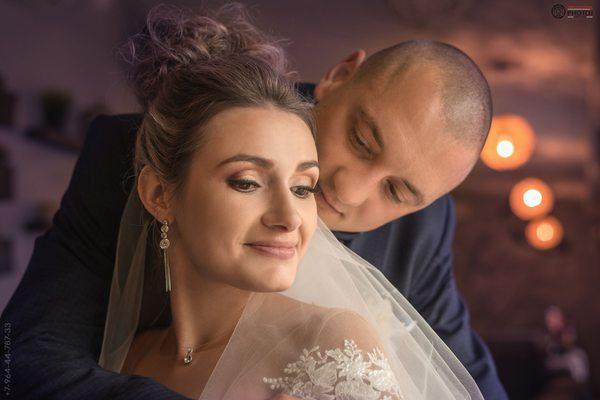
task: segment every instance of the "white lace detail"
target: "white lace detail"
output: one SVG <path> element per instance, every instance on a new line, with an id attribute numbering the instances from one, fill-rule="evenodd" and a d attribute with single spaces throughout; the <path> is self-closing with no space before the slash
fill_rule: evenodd
<path id="1" fill-rule="evenodd" d="M 263 382 L 270 385 L 270 389 L 282 391 L 286 394 L 308 400 L 395 400 L 402 399 L 400 388 L 397 380 L 390 367 L 387 359 L 379 348 L 374 348 L 372 352 L 367 352 L 368 360 L 364 359 L 363 352 L 353 340 L 345 339 L 343 349 L 338 348 L 327 350 L 323 356 L 317 346 L 309 350 L 303 349 L 302 354 L 296 362 L 288 364 L 283 371 L 288 376 L 275 378 L 263 377 Z"/>

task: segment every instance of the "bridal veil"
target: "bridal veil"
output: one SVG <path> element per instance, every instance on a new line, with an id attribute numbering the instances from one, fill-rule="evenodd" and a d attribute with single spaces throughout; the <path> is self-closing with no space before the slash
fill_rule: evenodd
<path id="1" fill-rule="evenodd" d="M 386 279 L 381 272 L 340 243 L 320 220 L 291 288 L 281 293 L 256 293 L 251 296 L 235 329 L 201 395 L 200 399 L 265 399 L 280 391 L 305 399 L 483 399 L 473 379 L 451 351 L 403 296 Z M 141 203 L 135 190 L 130 195 L 120 225 L 115 266 L 99 365 L 109 370 L 120 372 L 134 337 L 141 328 L 140 316 L 143 312 L 155 320 L 163 310 L 158 306 L 142 311 L 145 275 L 148 280 L 147 256 L 148 225 L 143 223 Z"/>

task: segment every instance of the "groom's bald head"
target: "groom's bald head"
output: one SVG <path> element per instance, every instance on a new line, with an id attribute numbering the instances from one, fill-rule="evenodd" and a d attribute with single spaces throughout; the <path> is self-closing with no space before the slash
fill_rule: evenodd
<path id="1" fill-rule="evenodd" d="M 411 70 L 426 70 L 435 75 L 433 82 L 440 96 L 443 117 L 448 131 L 458 139 L 481 149 L 488 134 L 492 115 L 492 104 L 489 86 L 485 78 L 477 66 L 464 52 L 449 44 L 428 40 L 412 40 L 400 43 L 377 52 L 367 58 L 357 70 L 354 79 L 368 81 L 372 83 L 376 82 L 382 86 L 402 90 L 402 79 L 407 77 L 407 72 Z"/>
<path id="2" fill-rule="evenodd" d="M 322 193 L 317 196 L 320 216 L 333 230 L 364 231 L 374 229 L 394 219 L 422 209 L 453 189 L 465 179 L 475 163 L 488 133 L 491 119 L 491 103 L 489 86 L 472 59 L 453 46 L 433 41 L 408 41 L 380 51 L 365 59 L 365 51 L 358 51 L 332 67 L 321 79 L 315 90 L 315 96 L 319 103 L 315 107 L 318 130 L 317 139 Z"/>

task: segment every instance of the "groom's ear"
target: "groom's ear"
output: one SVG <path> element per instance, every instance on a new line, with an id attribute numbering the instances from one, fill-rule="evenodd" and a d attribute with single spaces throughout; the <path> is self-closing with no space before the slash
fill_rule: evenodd
<path id="1" fill-rule="evenodd" d="M 161 222 L 164 220 L 169 220 L 170 212 L 171 194 L 165 184 L 163 183 L 154 169 L 146 165 L 142 169 L 138 177 L 137 184 L 137 189 L 139 197 L 146 210 L 156 219 Z"/>
<path id="2" fill-rule="evenodd" d="M 317 100 L 321 100 L 325 94 L 334 88 L 348 81 L 355 73 L 366 58 L 366 52 L 360 48 L 354 52 L 340 62 L 331 67 L 318 83 L 315 89 L 315 97 Z"/>

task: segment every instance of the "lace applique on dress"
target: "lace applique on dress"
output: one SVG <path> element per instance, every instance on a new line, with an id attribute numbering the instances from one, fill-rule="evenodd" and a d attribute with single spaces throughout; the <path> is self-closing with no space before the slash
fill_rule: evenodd
<path id="1" fill-rule="evenodd" d="M 304 349 L 297 362 L 288 364 L 283 371 L 287 376 L 275 378 L 263 377 L 263 382 L 270 385 L 271 390 L 279 390 L 289 395 L 308 400 L 395 400 L 403 399 L 397 380 L 390 367 L 387 359 L 378 347 L 374 348 L 372 352 L 367 352 L 368 360 L 364 357 L 363 352 L 353 341 L 346 339 L 344 343 L 344 348 L 326 350 L 324 356 L 319 350 L 319 345 L 309 350 Z"/>

